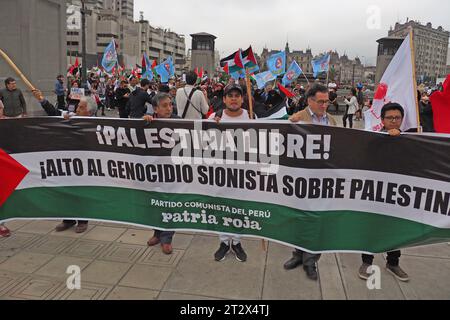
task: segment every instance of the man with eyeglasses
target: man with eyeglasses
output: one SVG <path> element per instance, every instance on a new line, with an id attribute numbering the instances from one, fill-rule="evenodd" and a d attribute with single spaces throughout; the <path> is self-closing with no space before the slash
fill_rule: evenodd
<path id="1" fill-rule="evenodd" d="M 329 96 L 329 92 L 327 88 L 320 84 L 314 84 L 309 90 L 306 95 L 308 106 L 302 111 L 296 113 L 288 119 L 292 122 L 302 122 L 325 125 L 337 126 L 337 122 L 327 111 L 330 104 Z"/>
<path id="2" fill-rule="evenodd" d="M 327 111 L 330 102 L 328 88 L 319 84 L 314 84 L 309 90 L 306 95 L 308 106 L 302 111 L 298 112 L 289 118 L 291 122 L 297 123 L 298 122 L 302 122 L 322 125 L 331 126 L 337 126 L 337 122 Z M 293 253 L 293 257 L 284 264 L 284 269 L 289 270 L 294 269 L 302 264 L 308 278 L 317 281 L 318 277 L 316 264 L 322 255 L 318 254 L 314 254 L 297 249 Z"/>
<path id="3" fill-rule="evenodd" d="M 388 103 L 381 109 L 381 118 L 383 126 L 382 132 L 387 132 L 391 136 L 396 137 L 401 135 L 400 127 L 401 127 L 404 116 L 404 110 L 402 106 L 397 103 Z M 386 267 L 387 271 L 394 275 L 399 280 L 405 282 L 409 281 L 409 277 L 407 273 L 399 267 L 399 259 L 401 255 L 401 250 L 396 250 L 387 253 L 387 260 Z M 366 280 L 371 276 L 367 271 L 373 262 L 374 256 L 372 255 L 363 254 L 362 257 L 363 262 L 359 269 L 358 274 L 361 279 Z"/>

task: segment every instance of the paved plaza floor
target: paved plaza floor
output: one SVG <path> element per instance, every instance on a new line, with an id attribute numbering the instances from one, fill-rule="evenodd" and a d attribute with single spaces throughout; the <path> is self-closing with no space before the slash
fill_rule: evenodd
<path id="1" fill-rule="evenodd" d="M 267 251 L 263 250 L 261 239 L 243 239 L 243 246 L 248 254 L 248 261 L 244 263 L 237 261 L 231 252 L 223 262 L 216 262 L 213 257 L 219 243 L 217 235 L 180 232 L 174 236 L 174 251 L 172 255 L 163 255 L 160 246 L 148 247 L 145 243 L 152 234 L 151 230 L 121 224 L 90 222 L 88 231 L 83 234 L 76 234 L 73 229 L 60 233 L 53 231 L 58 221 L 38 220 L 17 220 L 6 223 L 12 231 L 11 238 L 0 238 L 0 299 L 44 300 L 49 299 L 119 299 L 198 300 L 209 299 L 254 300 L 272 300 L 385 299 L 389 300 L 420 299 L 450 299 L 450 247 L 447 243 L 436 245 L 402 250 L 401 265 L 409 274 L 411 279 L 408 283 L 401 283 L 384 269 L 385 258 L 382 254 L 376 255 L 374 263 L 381 267 L 381 290 L 368 290 L 365 281 L 358 279 L 357 272 L 362 260 L 359 254 L 324 254 L 318 264 L 319 280 L 315 282 L 308 279 L 301 267 L 290 271 L 284 270 L 283 264 L 291 255 L 291 248 L 272 242 L 268 242 Z M 80 266 L 81 272 L 81 290 L 67 290 L 67 268 L 72 265 Z"/>

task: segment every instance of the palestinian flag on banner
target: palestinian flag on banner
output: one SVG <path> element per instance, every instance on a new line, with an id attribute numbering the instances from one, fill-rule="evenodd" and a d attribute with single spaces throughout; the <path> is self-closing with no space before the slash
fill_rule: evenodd
<path id="1" fill-rule="evenodd" d="M 244 68 L 243 60 L 242 56 L 242 52 L 239 48 L 239 50 L 229 56 L 225 58 L 220 61 L 220 66 L 223 68 L 228 67 L 228 74 L 232 75 L 233 74 L 241 74 L 241 72 Z"/>
<path id="2" fill-rule="evenodd" d="M 260 70 L 256 58 L 254 54 L 251 45 L 248 49 L 242 52 L 242 59 L 245 69 L 248 69 L 249 73 L 252 74 Z"/>

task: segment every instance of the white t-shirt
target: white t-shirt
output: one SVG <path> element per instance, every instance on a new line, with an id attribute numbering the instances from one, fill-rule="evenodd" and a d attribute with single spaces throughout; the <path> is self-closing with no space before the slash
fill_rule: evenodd
<path id="1" fill-rule="evenodd" d="M 245 121 L 250 120 L 249 114 L 248 114 L 247 110 L 243 109 L 242 109 L 243 111 L 241 115 L 237 117 L 231 117 L 228 115 L 224 109 L 221 119 L 223 121 Z M 208 118 L 214 120 L 215 119 L 216 113 L 214 113 Z"/>

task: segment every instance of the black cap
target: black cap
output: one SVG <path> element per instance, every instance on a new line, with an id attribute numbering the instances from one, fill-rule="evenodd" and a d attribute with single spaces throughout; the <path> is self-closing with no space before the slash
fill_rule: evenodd
<path id="1" fill-rule="evenodd" d="M 225 87 L 224 92 L 225 96 L 226 95 L 231 91 L 235 90 L 240 92 L 241 95 L 243 95 L 243 90 L 241 86 L 237 84 L 229 84 L 229 85 Z"/>

